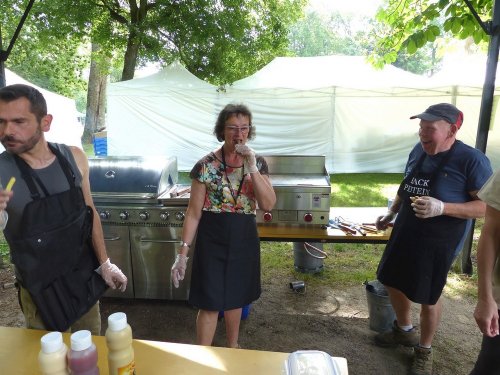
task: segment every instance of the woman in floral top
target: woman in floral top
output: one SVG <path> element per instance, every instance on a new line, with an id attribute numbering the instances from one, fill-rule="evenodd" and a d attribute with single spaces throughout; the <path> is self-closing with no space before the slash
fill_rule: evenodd
<path id="1" fill-rule="evenodd" d="M 259 298 L 261 292 L 260 279 L 260 247 L 255 217 L 256 207 L 266 211 L 271 211 L 277 199 L 268 175 L 268 167 L 264 157 L 256 156 L 253 150 L 246 145 L 247 141 L 255 137 L 255 128 L 252 124 L 252 114 L 246 106 L 229 104 L 219 114 L 213 133 L 223 145 L 199 160 L 190 172 L 192 182 L 190 199 L 183 228 L 182 243 L 172 270 L 172 280 L 175 287 L 183 280 L 188 259 L 189 249 L 196 236 L 196 243 L 194 251 L 189 303 L 199 309 L 196 323 L 197 327 L 197 344 L 202 345 L 211 345 L 214 337 L 219 312 L 224 310 L 227 346 L 237 348 L 242 308 Z"/>

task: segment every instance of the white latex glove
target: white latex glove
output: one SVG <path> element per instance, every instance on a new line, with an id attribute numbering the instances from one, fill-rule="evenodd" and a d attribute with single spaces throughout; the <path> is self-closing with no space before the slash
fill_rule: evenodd
<path id="1" fill-rule="evenodd" d="M 171 269 L 171 277 L 174 287 L 177 288 L 179 287 L 179 281 L 181 281 L 184 279 L 185 273 L 187 266 L 187 262 L 189 258 L 186 256 L 181 254 L 177 254 L 176 259 Z"/>
<path id="2" fill-rule="evenodd" d="M 8 220 L 8 213 L 4 210 L 0 210 L 0 230 L 6 229 L 4 228 L 6 227 Z"/>
<path id="3" fill-rule="evenodd" d="M 244 170 L 250 172 L 248 173 L 253 173 L 258 172 L 258 169 L 256 164 L 256 160 L 255 153 L 251 148 L 246 145 L 242 144 L 236 144 L 235 147 L 236 152 L 244 156 Z"/>
<path id="4" fill-rule="evenodd" d="M 113 289 L 119 288 L 120 291 L 124 292 L 126 288 L 127 284 L 127 278 L 122 272 L 115 264 L 111 263 L 109 258 L 97 268 L 96 272 L 100 274 L 109 287 Z"/>
<path id="5" fill-rule="evenodd" d="M 421 218 L 429 218 L 442 215 L 444 208 L 443 202 L 435 198 L 428 196 L 422 196 L 417 199 L 411 204 L 415 213 L 416 217 Z"/>
<path id="6" fill-rule="evenodd" d="M 377 229 L 382 230 L 386 229 L 388 227 L 389 223 L 393 221 L 396 215 L 397 214 L 393 212 L 389 210 L 388 210 L 385 215 L 380 215 L 382 216 L 377 217 L 375 224 Z"/>

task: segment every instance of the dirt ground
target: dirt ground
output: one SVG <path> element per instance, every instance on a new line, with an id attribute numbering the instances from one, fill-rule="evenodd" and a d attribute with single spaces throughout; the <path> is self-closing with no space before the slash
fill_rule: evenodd
<path id="1" fill-rule="evenodd" d="M 350 375 L 378 374 L 397 375 L 406 373 L 412 351 L 406 348 L 388 349 L 379 348 L 373 344 L 374 331 L 369 330 L 368 305 L 364 286 L 352 287 L 340 290 L 335 288 L 306 288 L 305 293 L 298 293 L 291 290 L 288 285 L 292 280 L 276 278 L 264 285 L 261 298 L 251 305 L 248 317 L 241 324 L 240 345 L 247 349 L 286 352 L 308 349 L 322 350 L 332 355 L 347 358 Z M 195 338 L 195 320 L 197 311 L 182 301 L 130 300 L 104 298 L 101 302 L 104 333 L 107 315 L 117 311 L 126 312 L 135 338 L 194 344 Z M 473 366 L 480 347 L 481 335 L 472 316 L 475 302 L 470 300 L 453 299 L 445 295 L 443 319 L 434 342 L 434 375 L 467 375 Z M 8 267 L 0 269 L 0 326 L 23 327 L 23 317 L 19 309 L 12 270 Z M 223 321 L 219 321 L 214 345 L 223 347 L 225 342 Z M 415 318 L 418 319 L 418 311 L 414 310 Z"/>

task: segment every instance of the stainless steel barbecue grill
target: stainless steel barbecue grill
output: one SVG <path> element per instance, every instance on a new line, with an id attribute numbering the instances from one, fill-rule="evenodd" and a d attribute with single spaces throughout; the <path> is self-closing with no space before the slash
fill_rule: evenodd
<path id="1" fill-rule="evenodd" d="M 108 253 L 113 262 L 119 266 L 129 279 L 126 292 L 109 291 L 106 295 L 112 297 L 187 300 L 190 286 L 190 261 L 185 279 L 177 290 L 170 282 L 170 268 L 174 261 L 180 240 L 187 202 L 172 207 L 168 205 L 168 200 L 159 200 L 160 195 L 168 195 L 170 191 L 175 190 L 178 178 L 177 161 L 175 157 L 105 157 L 89 159 L 90 171 L 89 177 L 94 202 L 101 219 Z"/>
<path id="2" fill-rule="evenodd" d="M 269 168 L 270 178 L 277 197 L 276 205 L 271 212 L 257 211 L 257 223 L 276 224 L 281 223 L 299 225 L 327 225 L 329 219 L 331 186 L 329 175 L 325 169 L 325 156 L 302 156 L 281 155 L 277 156 L 265 156 Z"/>

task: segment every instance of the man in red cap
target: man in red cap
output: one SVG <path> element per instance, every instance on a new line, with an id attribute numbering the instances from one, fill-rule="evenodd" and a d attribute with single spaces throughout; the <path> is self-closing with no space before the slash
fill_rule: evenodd
<path id="1" fill-rule="evenodd" d="M 394 228 L 377 270 L 377 278 L 385 285 L 397 317 L 391 330 L 375 335 L 376 345 L 387 347 L 402 345 L 414 347 L 414 357 L 410 374 L 432 374 L 432 341 L 438 326 L 442 309 L 440 297 L 458 246 L 466 231 L 467 220 L 484 216 L 486 206 L 476 195 L 492 173 L 490 162 L 484 154 L 456 139 L 456 135 L 463 122 L 463 113 L 452 104 L 440 103 L 429 107 L 424 112 L 411 117 L 420 119 L 419 142 L 410 153 L 405 170 L 405 177 L 391 206 L 386 214 L 377 218 L 377 228 L 385 228 L 395 218 Z M 419 335 L 411 320 L 411 303 L 421 304 Z"/>

